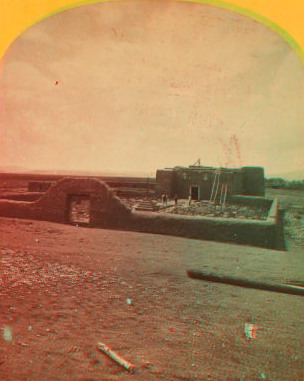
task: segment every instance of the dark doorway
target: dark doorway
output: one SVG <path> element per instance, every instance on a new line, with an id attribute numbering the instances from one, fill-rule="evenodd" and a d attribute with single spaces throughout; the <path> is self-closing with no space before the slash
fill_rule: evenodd
<path id="1" fill-rule="evenodd" d="M 69 223 L 75 224 L 88 225 L 90 222 L 90 196 L 86 195 L 70 195 L 68 199 L 68 219 Z"/>
<path id="2" fill-rule="evenodd" d="M 193 200 L 199 200 L 199 187 L 197 186 L 190 186 L 190 192 L 192 201 Z"/>

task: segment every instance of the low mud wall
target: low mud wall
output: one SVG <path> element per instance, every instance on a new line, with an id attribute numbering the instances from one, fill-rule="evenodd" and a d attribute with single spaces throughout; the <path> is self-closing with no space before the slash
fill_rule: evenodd
<path id="1" fill-rule="evenodd" d="M 278 203 L 278 199 L 274 199 L 271 206 L 269 211 L 267 220 L 276 221 L 274 222 L 278 221 L 279 213 Z"/>
<path id="2" fill-rule="evenodd" d="M 39 220 L 61 223 L 71 223 L 70 217 L 71 197 L 82 196 L 90 200 L 89 220 L 88 225 L 92 227 L 108 228 L 159 234 L 164 234 L 182 237 L 235 243 L 277 249 L 284 249 L 282 243 L 278 246 L 278 235 L 283 233 L 279 230 L 277 200 L 273 201 L 259 197 L 239 196 L 238 200 L 245 205 L 253 205 L 249 202 L 269 207 L 269 215 L 266 221 L 211 217 L 174 215 L 174 214 L 133 211 L 121 201 L 105 183 L 97 179 L 80 178 L 63 179 L 55 184 L 40 198 L 36 201 L 31 202 L 11 200 L 0 200 L 0 215 L 4 217 Z"/>
<path id="3" fill-rule="evenodd" d="M 0 195 L 0 199 L 12 200 L 19 201 L 28 201 L 30 202 L 35 201 L 42 197 L 43 194 L 40 192 L 30 192 L 16 193 L 10 192 L 12 193 L 3 193 Z"/>
<path id="4" fill-rule="evenodd" d="M 70 200 L 72 196 L 82 196 L 89 197 L 90 201 L 90 226 L 100 226 L 105 227 L 109 224 L 115 224 L 120 227 L 121 221 L 129 216 L 131 211 L 119 198 L 115 197 L 108 186 L 99 180 L 93 179 L 73 179 L 67 178 L 55 184 L 40 198 L 37 201 L 31 202 L 11 200 L 0 200 L 0 215 L 4 217 L 13 217 L 23 219 L 30 219 L 47 221 L 61 223 L 69 223 L 70 205 Z"/>
<path id="5" fill-rule="evenodd" d="M 265 197 L 259 196 L 254 196 L 234 195 L 229 196 L 229 197 L 227 201 L 232 204 L 236 205 L 249 206 L 265 208 L 270 208 L 273 202 L 273 199 L 263 198 Z"/>
<path id="6" fill-rule="evenodd" d="M 132 230 L 151 233 L 164 234 L 183 237 L 241 244 L 283 250 L 282 245 L 278 246 L 277 242 L 278 228 L 277 223 L 269 220 L 265 221 L 249 220 L 243 220 L 231 218 L 214 218 L 174 215 L 163 213 L 139 212 L 132 212 L 132 220 L 129 226 Z"/>

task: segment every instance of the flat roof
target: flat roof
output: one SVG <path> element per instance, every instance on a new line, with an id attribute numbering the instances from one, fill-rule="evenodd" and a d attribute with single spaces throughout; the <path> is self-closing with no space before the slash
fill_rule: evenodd
<path id="1" fill-rule="evenodd" d="M 203 166 L 195 166 L 194 165 L 187 167 L 177 166 L 173 168 L 168 168 L 160 169 L 158 170 L 175 171 L 179 170 L 186 171 L 191 171 L 210 172 L 218 172 L 233 173 L 237 173 L 242 171 L 242 169 L 240 168 L 231 168 L 219 167 L 219 168 Z"/>

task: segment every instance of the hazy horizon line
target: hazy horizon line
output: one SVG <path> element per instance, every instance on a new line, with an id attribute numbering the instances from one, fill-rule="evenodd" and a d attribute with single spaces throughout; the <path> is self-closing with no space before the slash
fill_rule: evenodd
<path id="1" fill-rule="evenodd" d="M 114 171 L 101 171 L 79 170 L 60 170 L 28 169 L 30 168 L 12 166 L 2 167 L 0 165 L 0 174 L 19 174 L 54 175 L 78 175 L 90 176 L 94 175 L 99 176 L 124 176 L 141 177 L 152 178 L 156 177 L 156 171 L 159 169 L 167 168 L 169 167 L 156 168 L 153 172 L 148 172 L 126 171 L 122 172 Z M 264 166 L 265 179 L 274 178 L 281 178 L 288 181 L 302 181 L 304 178 L 304 169 L 300 170 L 293 170 L 288 172 L 274 173 L 267 173 Z M 216 165 L 214 168 L 218 168 Z M 152 177 L 151 173 L 153 173 Z"/>

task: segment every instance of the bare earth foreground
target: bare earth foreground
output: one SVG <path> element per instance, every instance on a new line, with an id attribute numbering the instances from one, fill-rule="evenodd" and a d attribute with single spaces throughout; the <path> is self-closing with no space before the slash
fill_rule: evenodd
<path id="1" fill-rule="evenodd" d="M 295 246 L 286 252 L 158 235 L 76 227 L 43 222 L 1 218 L 1 262 L 0 381 L 32 380 L 197 380 L 303 380 L 303 297 L 286 295 L 194 280 L 187 277 L 186 268 L 207 269 L 228 275 L 237 275 L 254 279 L 282 282 L 288 280 L 303 281 L 303 247 Z M 137 367 L 136 374 L 130 374 L 97 349 L 97 341 L 105 343 Z M 246 322 L 256 325 L 256 339 L 247 339 L 244 331 Z"/>

